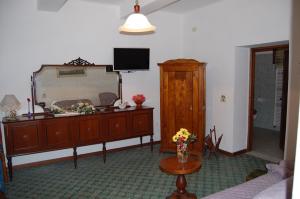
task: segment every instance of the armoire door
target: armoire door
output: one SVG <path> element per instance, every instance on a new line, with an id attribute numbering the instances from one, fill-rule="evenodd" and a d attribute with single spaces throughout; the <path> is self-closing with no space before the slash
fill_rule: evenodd
<path id="1" fill-rule="evenodd" d="M 181 128 L 185 128 L 192 132 L 193 122 L 192 118 L 193 116 L 192 112 L 193 106 L 193 76 L 193 72 L 183 72 L 173 72 L 165 73 L 166 77 L 165 80 L 168 87 L 164 89 L 164 92 L 167 97 L 164 100 L 165 113 L 168 120 L 166 124 L 166 146 L 175 150 L 176 146 L 172 141 L 172 136 Z"/>
<path id="2" fill-rule="evenodd" d="M 168 61 L 162 64 L 159 64 L 161 68 L 160 72 L 161 92 L 161 146 L 160 151 L 176 151 L 176 145 L 172 140 L 173 135 L 181 128 L 185 128 L 190 132 L 196 134 L 197 138 L 197 143 L 193 144 L 190 144 L 189 149 L 194 150 L 201 151 L 203 142 L 204 112 L 203 108 L 205 103 L 204 98 L 204 82 L 203 67 L 199 66 L 198 62 L 186 63 L 181 61 L 178 63 L 176 61 Z M 199 78 L 202 78 L 201 82 Z"/>

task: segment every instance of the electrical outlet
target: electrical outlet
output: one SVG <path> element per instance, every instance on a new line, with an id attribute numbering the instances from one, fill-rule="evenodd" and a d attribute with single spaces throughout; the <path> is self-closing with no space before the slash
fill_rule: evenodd
<path id="1" fill-rule="evenodd" d="M 220 100 L 222 102 L 226 102 L 226 96 L 225 95 L 221 95 Z"/>

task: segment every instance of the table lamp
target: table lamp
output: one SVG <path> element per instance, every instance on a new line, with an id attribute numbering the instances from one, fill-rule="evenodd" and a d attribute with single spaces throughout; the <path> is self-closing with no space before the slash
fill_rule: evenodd
<path id="1" fill-rule="evenodd" d="M 16 99 L 15 95 L 9 94 L 10 95 L 5 95 L 1 102 L 0 103 L 0 110 L 6 113 L 8 118 L 11 119 L 16 119 L 16 113 L 21 107 L 21 105 L 17 98 Z"/>

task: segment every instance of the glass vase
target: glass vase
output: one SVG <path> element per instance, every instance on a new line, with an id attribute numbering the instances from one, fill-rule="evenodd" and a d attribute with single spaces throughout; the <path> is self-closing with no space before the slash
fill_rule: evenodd
<path id="1" fill-rule="evenodd" d="M 182 163 L 186 163 L 188 159 L 188 148 L 186 143 L 180 143 L 178 144 L 177 145 L 177 156 L 178 162 Z"/>

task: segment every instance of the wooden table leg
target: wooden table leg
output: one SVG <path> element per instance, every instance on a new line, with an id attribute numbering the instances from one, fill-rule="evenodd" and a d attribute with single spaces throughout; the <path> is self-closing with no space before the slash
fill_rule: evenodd
<path id="1" fill-rule="evenodd" d="M 143 147 L 143 138 L 144 137 L 140 136 L 140 146 Z"/>
<path id="2" fill-rule="evenodd" d="M 12 181 L 13 176 L 12 165 L 12 157 L 7 157 L 8 162 L 8 166 L 9 174 L 10 181 Z"/>
<path id="3" fill-rule="evenodd" d="M 184 175 L 178 175 L 177 177 L 176 184 L 177 190 L 172 193 L 173 194 L 169 196 L 165 199 L 197 199 L 196 195 L 191 193 L 188 193 L 185 188 L 187 184 L 186 179 Z"/>
<path id="4" fill-rule="evenodd" d="M 186 193 L 186 189 L 185 188 L 187 184 L 186 180 L 184 175 L 178 175 L 177 178 L 176 182 L 177 192 L 181 194 L 182 194 Z"/>
<path id="5" fill-rule="evenodd" d="M 151 135 L 150 138 L 151 151 L 153 152 L 153 135 Z"/>
<path id="6" fill-rule="evenodd" d="M 104 141 L 103 146 L 103 152 L 102 150 L 103 154 L 103 160 L 105 164 L 106 160 L 106 144 Z"/>
<path id="7" fill-rule="evenodd" d="M 73 147 L 73 158 L 74 164 L 74 168 L 77 169 L 77 147 Z"/>

